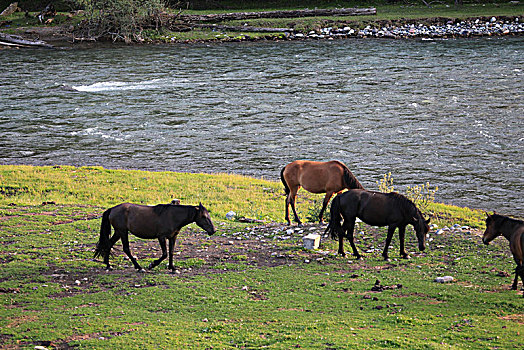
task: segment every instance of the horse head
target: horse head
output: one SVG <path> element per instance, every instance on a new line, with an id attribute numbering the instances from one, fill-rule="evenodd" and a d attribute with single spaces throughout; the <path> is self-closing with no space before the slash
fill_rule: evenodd
<path id="1" fill-rule="evenodd" d="M 495 212 L 491 215 L 486 212 L 487 217 L 486 220 L 486 229 L 483 235 L 482 240 L 485 245 L 488 245 L 490 242 L 501 234 L 497 228 L 496 220 L 497 216 L 496 212 Z"/>
<path id="2" fill-rule="evenodd" d="M 196 207 L 197 213 L 195 219 L 195 223 L 200 227 L 205 230 L 208 234 L 209 235 L 213 235 L 216 231 L 212 222 L 211 219 L 210 215 L 207 209 L 200 203 L 198 207 Z"/>
<path id="3" fill-rule="evenodd" d="M 418 246 L 420 251 L 424 251 L 425 249 L 425 240 L 430 228 L 429 227 L 430 219 L 425 220 L 421 213 L 419 212 L 417 216 L 413 218 L 413 226 L 415 230 L 417 239 L 418 241 Z"/>

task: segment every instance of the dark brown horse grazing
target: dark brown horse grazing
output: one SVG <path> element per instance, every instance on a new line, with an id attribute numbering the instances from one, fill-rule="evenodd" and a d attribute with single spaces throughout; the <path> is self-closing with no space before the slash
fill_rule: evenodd
<path id="1" fill-rule="evenodd" d="M 511 251 L 514 259 L 517 265 L 515 269 L 515 277 L 511 289 L 516 291 L 519 275 L 524 285 L 524 221 L 518 220 L 494 213 L 491 215 L 487 214 L 486 225 L 486 229 L 482 239 L 484 244 L 488 245 L 492 240 L 501 235 L 503 235 L 509 242 Z"/>
<path id="2" fill-rule="evenodd" d="M 284 167 L 281 171 L 281 180 L 285 188 L 286 200 L 285 218 L 288 224 L 291 224 L 289 217 L 289 205 L 291 205 L 295 220 L 298 224 L 302 224 L 296 212 L 295 205 L 295 201 L 297 193 L 301 186 L 306 190 L 312 193 L 326 193 L 319 216 L 320 223 L 323 223 L 323 214 L 329 201 L 334 194 L 346 189 L 358 188 L 362 189 L 363 187 L 345 164 L 339 161 L 318 162 L 314 161 L 297 160 Z"/>
<path id="3" fill-rule="evenodd" d="M 330 232 L 332 238 L 339 239 L 338 253 L 344 256 L 343 241 L 344 234 L 352 246 L 354 256 L 361 257 L 354 243 L 354 231 L 355 221 L 357 217 L 367 224 L 374 226 L 388 226 L 388 232 L 385 246 L 382 255 L 388 261 L 388 249 L 396 228 L 399 228 L 400 248 L 400 255 L 404 258 L 410 258 L 404 247 L 406 225 L 410 224 L 414 227 L 419 247 L 422 252 L 425 248 L 425 241 L 426 235 L 429 230 L 429 219 L 425 220 L 422 214 L 412 201 L 399 193 L 385 193 L 356 189 L 352 189 L 335 197 L 331 205 L 331 218 L 326 233 Z M 341 226 L 341 217 L 344 221 Z"/>
<path id="4" fill-rule="evenodd" d="M 166 238 L 169 243 L 169 269 L 174 270 L 173 261 L 173 249 L 177 235 L 182 227 L 194 222 L 211 236 L 216 232 L 207 209 L 201 204 L 197 206 L 162 204 L 150 206 L 127 203 L 123 203 L 107 210 L 103 214 L 100 232 L 100 238 L 95 250 L 94 257 L 103 256 L 107 269 L 110 269 L 109 259 L 111 248 L 121 238 L 124 251 L 138 271 L 144 271 L 131 254 L 129 247 L 128 233 L 130 232 L 139 238 L 148 239 L 158 239 L 162 250 L 162 256 L 150 264 L 149 270 L 158 265 L 167 257 L 166 244 Z M 110 239 L 111 225 L 115 230 L 114 234 Z"/>

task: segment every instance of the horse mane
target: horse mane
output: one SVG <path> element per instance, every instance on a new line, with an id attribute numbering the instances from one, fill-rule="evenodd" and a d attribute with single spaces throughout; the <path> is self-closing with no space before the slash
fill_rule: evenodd
<path id="1" fill-rule="evenodd" d="M 395 192 L 386 193 L 386 196 L 387 195 L 395 200 L 399 206 L 401 211 L 404 215 L 405 216 L 410 218 L 415 217 L 419 217 L 424 218 L 421 212 L 411 200 L 405 196 L 399 193 Z"/>
<path id="2" fill-rule="evenodd" d="M 514 218 L 506 216 L 499 214 L 495 213 L 491 215 L 488 217 L 495 219 L 493 220 L 498 220 L 502 221 L 500 222 L 502 225 L 502 222 L 507 221 L 508 221 L 512 224 L 524 225 L 524 221 Z"/>
<path id="3" fill-rule="evenodd" d="M 172 204 L 160 204 L 153 206 L 153 208 L 152 208 L 154 213 L 159 216 L 169 208 L 170 207 L 175 205 Z"/>
<path id="4" fill-rule="evenodd" d="M 345 164 L 337 160 L 333 161 L 340 165 L 343 169 L 344 174 L 343 175 L 344 181 L 346 184 L 348 188 L 355 189 L 364 189 L 364 188 L 358 180 Z"/>
<path id="5" fill-rule="evenodd" d="M 170 208 L 176 207 L 179 208 L 194 208 L 194 206 L 188 205 L 183 205 L 168 203 L 170 204 L 159 204 L 152 207 L 152 209 L 155 214 L 160 216 L 161 215 L 167 210 Z"/>

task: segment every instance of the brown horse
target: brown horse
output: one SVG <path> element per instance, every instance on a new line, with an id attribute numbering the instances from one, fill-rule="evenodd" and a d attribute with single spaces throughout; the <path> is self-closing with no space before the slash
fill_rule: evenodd
<path id="1" fill-rule="evenodd" d="M 323 214 L 329 201 L 334 194 L 346 189 L 358 188 L 362 189 L 363 187 L 345 164 L 339 161 L 318 162 L 314 161 L 297 160 L 284 167 L 281 171 L 281 180 L 285 188 L 286 200 L 285 218 L 288 224 L 291 224 L 289 217 L 289 205 L 291 204 L 295 220 L 300 226 L 301 222 L 296 212 L 295 205 L 295 201 L 297 193 L 301 186 L 306 190 L 312 193 L 326 193 L 319 216 L 320 223 L 323 223 Z"/>
<path id="2" fill-rule="evenodd" d="M 398 227 L 400 242 L 400 255 L 404 258 L 410 258 L 404 247 L 406 225 L 411 224 L 415 229 L 419 250 L 423 251 L 425 247 L 425 238 L 429 228 L 429 219 L 425 220 L 422 214 L 412 201 L 399 193 L 384 193 L 357 189 L 353 189 L 336 196 L 331 205 L 331 218 L 325 233 L 330 232 L 332 238 L 339 240 L 338 253 L 344 256 L 343 241 L 344 234 L 352 246 L 354 256 L 361 257 L 354 243 L 354 225 L 357 217 L 367 224 L 374 226 L 388 226 L 388 232 L 385 247 L 382 254 L 384 259 L 388 260 L 388 249 L 396 228 Z M 341 217 L 344 221 L 341 226 Z"/>
<path id="3" fill-rule="evenodd" d="M 519 275 L 524 285 L 524 221 L 518 220 L 494 213 L 491 215 L 487 214 L 486 223 L 486 229 L 482 239 L 484 244 L 488 245 L 492 240 L 501 235 L 503 235 L 509 242 L 511 251 L 514 259 L 517 265 L 515 269 L 515 277 L 511 289 L 516 291 Z"/>
<path id="4" fill-rule="evenodd" d="M 129 247 L 128 233 L 130 232 L 139 238 L 148 239 L 158 239 L 162 250 L 162 256 L 149 265 L 149 270 L 158 265 L 167 257 L 166 244 L 166 238 L 169 243 L 169 269 L 174 270 L 173 261 L 173 249 L 177 235 L 182 227 L 194 222 L 210 235 L 214 234 L 215 230 L 208 211 L 201 203 L 197 206 L 166 204 L 161 204 L 154 206 L 148 206 L 128 203 L 124 203 L 106 210 L 103 214 L 100 232 L 100 238 L 95 250 L 94 257 L 103 256 L 106 268 L 110 269 L 109 259 L 111 248 L 121 238 L 124 251 L 138 271 L 144 271 L 131 254 Z M 114 229 L 114 234 L 110 239 L 111 225 Z"/>

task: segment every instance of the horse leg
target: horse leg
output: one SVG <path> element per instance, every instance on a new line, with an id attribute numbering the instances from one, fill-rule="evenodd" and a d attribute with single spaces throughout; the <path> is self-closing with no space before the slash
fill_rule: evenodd
<path id="1" fill-rule="evenodd" d="M 129 247 L 128 232 L 127 230 L 123 231 L 122 230 L 121 238 L 124 252 L 129 258 L 132 262 L 134 266 L 139 272 L 143 272 L 144 270 L 143 269 L 132 255 Z"/>
<path id="2" fill-rule="evenodd" d="M 523 283 L 523 288 L 522 288 L 524 291 L 524 265 L 519 265 L 517 266 L 518 272 L 519 276 L 520 275 L 522 283 Z M 523 296 L 524 298 L 524 294 L 523 292 Z"/>
<path id="3" fill-rule="evenodd" d="M 356 218 L 354 217 L 349 219 L 347 218 L 344 219 L 344 226 L 345 226 L 347 222 L 346 234 L 347 232 L 346 237 L 350 243 L 351 246 L 353 251 L 353 255 L 358 259 L 362 258 L 354 242 L 354 234 L 355 222 Z"/>
<path id="4" fill-rule="evenodd" d="M 517 290 L 518 281 L 519 275 L 519 267 L 517 264 L 517 267 L 515 269 L 515 277 L 512 286 L 511 285 L 511 290 Z M 523 282 L 524 284 L 524 280 L 523 278 Z"/>
<path id="5" fill-rule="evenodd" d="M 402 258 L 407 259 L 411 258 L 410 257 L 408 253 L 406 252 L 405 247 L 405 232 L 406 226 L 400 226 L 399 229 L 400 250 L 400 254 Z"/>
<path id="6" fill-rule="evenodd" d="M 394 232 L 396 228 L 395 226 L 389 226 L 388 228 L 388 232 L 386 240 L 385 247 L 382 254 L 384 260 L 389 261 L 388 252 L 389 246 L 391 242 Z"/>
<path id="7" fill-rule="evenodd" d="M 323 205 L 319 215 L 319 223 L 322 224 L 323 222 L 323 215 L 328 203 L 332 196 L 333 196 L 334 192 L 327 192 L 323 201 Z"/>
<path id="8" fill-rule="evenodd" d="M 159 237 L 158 240 L 162 250 L 162 256 L 158 259 L 154 261 L 149 265 L 148 269 L 152 269 L 157 266 L 166 258 L 167 258 L 166 239 L 165 237 Z"/>
<path id="9" fill-rule="evenodd" d="M 176 270 L 175 269 L 173 263 L 173 256 L 174 248 L 177 236 L 179 232 L 178 230 L 171 238 L 168 238 L 169 248 L 169 263 L 168 268 L 172 271 Z"/>
<path id="10" fill-rule="evenodd" d="M 288 193 L 286 197 L 285 204 L 285 220 L 287 221 L 288 225 L 292 225 L 291 224 L 289 217 L 289 213 L 290 197 L 290 193 Z"/>
<path id="11" fill-rule="evenodd" d="M 343 231 L 342 231 L 343 232 L 339 232 L 338 236 L 339 244 L 338 250 L 338 254 L 342 255 L 344 258 L 346 255 L 344 251 L 343 241 L 344 233 Z"/>
<path id="12" fill-rule="evenodd" d="M 106 265 L 106 270 L 111 270 L 110 264 L 109 263 L 109 259 L 111 250 L 114 245 L 120 238 L 120 234 L 118 234 L 115 230 L 115 232 L 111 238 L 109 244 L 109 248 L 106 253 L 104 257 L 104 262 Z"/>
<path id="13" fill-rule="evenodd" d="M 290 191 L 288 198 L 290 204 L 293 212 L 295 221 L 297 222 L 299 226 L 303 224 L 302 223 L 299 218 L 296 211 L 295 204 L 298 188 L 296 189 L 292 188 Z M 288 220 L 288 224 L 290 224 L 289 217 L 286 219 Z"/>

